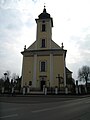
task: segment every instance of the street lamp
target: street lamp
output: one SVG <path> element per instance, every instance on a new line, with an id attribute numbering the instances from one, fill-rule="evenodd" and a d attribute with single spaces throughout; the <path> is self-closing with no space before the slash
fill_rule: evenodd
<path id="1" fill-rule="evenodd" d="M 5 79 L 6 80 L 7 73 L 4 73 Z"/>

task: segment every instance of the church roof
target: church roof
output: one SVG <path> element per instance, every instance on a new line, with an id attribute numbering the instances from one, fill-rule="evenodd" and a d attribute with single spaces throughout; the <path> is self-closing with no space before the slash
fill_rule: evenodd
<path id="1" fill-rule="evenodd" d="M 66 66 L 66 73 L 72 73 L 72 71 L 70 71 Z"/>

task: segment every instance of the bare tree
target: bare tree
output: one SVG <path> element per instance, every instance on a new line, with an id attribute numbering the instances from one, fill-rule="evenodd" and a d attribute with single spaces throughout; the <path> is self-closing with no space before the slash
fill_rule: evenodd
<path id="1" fill-rule="evenodd" d="M 86 65 L 84 66 L 83 67 L 79 69 L 78 73 L 78 77 L 80 81 L 81 81 L 85 80 L 86 84 L 86 89 L 87 87 L 87 83 L 89 79 L 90 75 L 90 67 Z"/>
<path id="2" fill-rule="evenodd" d="M 10 77 L 11 73 L 11 71 L 7 70 L 6 73 L 7 71 L 7 76 Z"/>
<path id="3" fill-rule="evenodd" d="M 4 85 L 4 78 L 0 78 L 0 90 Z"/>
<path id="4" fill-rule="evenodd" d="M 19 77 L 17 76 L 20 76 L 15 73 L 12 74 L 12 78 L 14 81 Z"/>

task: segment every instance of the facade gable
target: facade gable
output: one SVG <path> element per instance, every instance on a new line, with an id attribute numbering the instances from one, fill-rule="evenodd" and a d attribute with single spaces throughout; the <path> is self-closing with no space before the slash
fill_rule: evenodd
<path id="1" fill-rule="evenodd" d="M 37 41 L 36 41 L 28 47 L 27 50 L 35 50 L 36 44 Z"/>
<path id="2" fill-rule="evenodd" d="M 51 49 L 63 49 L 61 47 L 52 40 L 51 43 Z"/>
<path id="3" fill-rule="evenodd" d="M 62 47 L 61 47 L 56 43 L 52 40 L 51 41 L 51 49 L 62 49 Z M 37 45 L 37 41 L 34 42 L 34 43 L 27 48 L 27 50 L 37 50 L 36 45 Z M 42 48 L 44 47 L 40 48 L 40 49 L 44 49 Z"/>

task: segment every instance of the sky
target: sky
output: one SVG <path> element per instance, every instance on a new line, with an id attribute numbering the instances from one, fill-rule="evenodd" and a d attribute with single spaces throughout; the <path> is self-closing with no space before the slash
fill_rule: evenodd
<path id="1" fill-rule="evenodd" d="M 44 3 L 45 3 L 47 12 L 50 13 L 50 14 L 53 19 L 54 26 L 52 30 L 52 38 L 55 42 L 61 46 L 62 41 L 65 47 L 63 48 L 67 50 L 66 61 L 66 65 L 69 69 L 69 70 L 73 72 L 73 78 L 77 80 L 78 74 L 78 69 L 82 67 L 83 65 L 87 65 L 90 66 L 90 12 L 90 0 L 0 0 L 0 77 L 2 77 L 4 73 L 8 70 L 19 75 L 21 75 L 22 69 L 22 59 L 21 51 L 23 51 L 25 44 L 28 48 L 36 39 L 36 24 L 35 19 L 39 17 L 37 16 L 42 12 L 44 7 Z"/>

